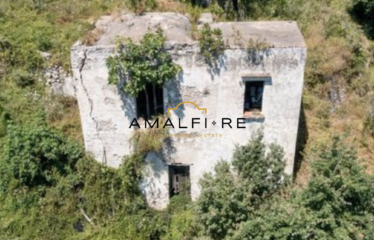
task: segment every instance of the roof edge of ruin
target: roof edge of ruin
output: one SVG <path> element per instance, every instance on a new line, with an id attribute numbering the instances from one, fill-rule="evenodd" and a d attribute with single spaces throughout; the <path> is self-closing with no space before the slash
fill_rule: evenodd
<path id="1" fill-rule="evenodd" d="M 98 45 L 86 45 L 82 44 L 79 40 L 69 49 L 72 51 L 86 49 L 86 50 L 91 49 L 113 49 L 117 48 L 115 44 L 111 44 L 107 45 L 108 44 Z M 304 45 L 300 45 L 290 46 L 292 45 L 286 46 L 272 46 L 265 48 L 268 49 L 307 49 L 307 47 L 305 43 Z M 165 43 L 175 43 L 171 45 L 187 46 L 194 47 L 199 47 L 199 43 L 198 41 L 191 43 L 181 43 L 170 41 L 165 41 Z M 248 47 L 236 46 L 232 45 L 233 46 L 226 46 L 225 45 L 224 50 L 248 50 Z"/>
<path id="2" fill-rule="evenodd" d="M 108 16 L 103 16 L 97 21 L 95 30 L 100 31 L 104 31 L 93 45 L 86 45 L 79 41 L 71 47 L 74 48 L 78 45 L 87 47 L 94 46 L 110 46 L 114 44 L 114 40 L 117 36 L 126 38 L 130 38 L 137 43 L 147 31 L 154 31 L 158 28 L 163 29 L 166 37 L 166 41 L 169 46 L 173 45 L 186 46 L 194 46 L 200 42 L 193 38 L 191 32 L 191 23 L 184 14 L 172 12 L 149 12 L 142 15 L 136 15 L 128 13 L 114 19 Z M 285 20 L 279 21 L 255 21 L 233 22 L 214 22 L 211 13 L 204 13 L 198 23 L 198 28 L 201 28 L 205 23 L 209 24 L 212 28 L 219 28 L 222 33 L 222 37 L 226 44 L 226 49 L 237 49 L 247 45 L 250 39 L 257 40 L 265 39 L 272 48 L 307 48 L 304 38 L 296 21 L 289 21 Z M 240 46 L 237 45 L 239 39 Z"/>

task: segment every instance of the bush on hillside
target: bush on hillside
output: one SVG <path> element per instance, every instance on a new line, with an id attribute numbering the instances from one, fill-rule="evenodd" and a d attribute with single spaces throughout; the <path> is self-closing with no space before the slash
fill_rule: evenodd
<path id="1" fill-rule="evenodd" d="M 16 85 L 20 87 L 26 87 L 31 85 L 34 84 L 35 81 L 34 76 L 33 74 L 27 71 L 21 69 L 17 69 L 13 71 L 12 72 L 10 75 L 10 79 L 15 82 Z"/>
<path id="2" fill-rule="evenodd" d="M 2 106 L 0 103 L 0 138 L 4 137 L 6 134 L 7 123 L 10 118 L 9 114 L 8 114 Z"/>
<path id="3" fill-rule="evenodd" d="M 127 0 L 126 3 L 129 8 L 136 13 L 141 13 L 145 11 L 149 11 L 155 9 L 157 5 L 155 0 Z"/>
<path id="4" fill-rule="evenodd" d="M 55 184 L 60 176 L 66 176 L 72 173 L 75 164 L 83 155 L 82 149 L 76 144 L 70 142 L 56 132 L 47 128 L 46 126 L 32 126 L 28 127 L 12 126 L 8 126 L 7 135 L 3 151 L 2 158 L 0 162 L 2 172 L 1 176 L 8 176 L 4 177 L 13 179 L 23 186 L 32 187 L 38 185 L 46 185 L 50 186 Z M 1 178 L 0 185 L 4 188 L 4 178 Z"/>
<path id="5" fill-rule="evenodd" d="M 199 216 L 199 222 L 203 225 L 203 232 L 214 239 L 222 239 L 233 234 L 238 227 L 240 223 L 250 219 L 258 208 L 263 204 L 270 199 L 272 195 L 278 193 L 287 184 L 287 177 L 284 173 L 284 154 L 281 148 L 275 145 L 270 145 L 268 154 L 266 151 L 266 146 L 263 142 L 263 137 L 262 133 L 257 133 L 246 146 L 237 147 L 233 155 L 232 165 L 234 166 L 233 171 L 229 162 L 221 161 L 215 166 L 214 173 L 205 174 L 200 183 L 202 188 L 201 195 L 197 203 L 197 209 Z"/>
<path id="6" fill-rule="evenodd" d="M 193 202 L 191 202 L 191 198 L 189 195 L 181 194 L 182 195 L 177 195 L 170 199 L 170 202 L 164 214 L 166 221 L 166 227 L 165 232 L 161 238 L 163 240 L 179 240 L 181 239 L 190 240 L 194 239 L 201 230 L 196 220 L 197 219 L 197 215 L 195 211 L 195 206 Z"/>
<path id="7" fill-rule="evenodd" d="M 364 126 L 363 131 L 364 135 L 374 137 L 374 97 L 371 97 L 369 101 L 368 102 L 367 112 L 364 121 Z"/>
<path id="8" fill-rule="evenodd" d="M 289 199 L 280 198 L 265 207 L 258 212 L 258 217 L 252 219 L 241 225 L 241 227 L 235 234 L 234 240 L 245 239 L 363 239 L 373 239 L 374 233 L 374 228 L 371 223 L 374 218 L 374 178 L 365 172 L 364 168 L 360 165 L 353 149 L 345 144 L 336 137 L 331 144 L 324 149 L 316 149 L 316 155 L 312 161 L 312 177 L 306 189 L 294 192 Z"/>
<path id="9" fill-rule="evenodd" d="M 284 172 L 284 170 L 286 165 L 283 148 L 275 144 L 268 145 L 269 151 L 266 155 L 267 146 L 263 143 L 263 134 L 260 132 L 255 135 L 252 138 L 245 146 L 237 146 L 233 155 L 233 159 L 232 164 L 240 178 L 252 187 L 252 193 L 261 198 L 272 194 L 282 188 L 289 178 Z"/>
<path id="10" fill-rule="evenodd" d="M 353 9 L 352 7 L 351 12 L 360 23 L 362 24 L 365 31 L 368 35 L 369 37 L 374 38 L 374 0 L 355 0 L 353 4 Z"/>
<path id="11" fill-rule="evenodd" d="M 155 215 L 149 211 L 138 187 L 141 177 L 144 155 L 128 155 L 119 169 L 113 169 L 97 162 L 93 159 L 84 155 L 82 149 L 76 144 L 57 132 L 43 125 L 37 126 L 33 125 L 29 126 L 10 125 L 6 132 L 0 163 L 0 198 L 2 202 L 0 209 L 1 216 L 4 221 L 0 221 L 0 237 L 26 239 L 67 239 L 73 234 L 83 230 L 90 231 L 96 236 L 95 227 L 103 226 L 110 221 L 115 221 L 116 227 L 126 223 L 128 229 L 134 233 L 142 229 L 146 232 L 142 236 L 160 235 L 162 231 L 153 224 L 142 226 L 136 226 L 144 221 L 157 222 Z M 118 217 L 125 215 L 129 217 L 123 220 Z M 18 229 L 24 229 L 21 233 Z M 130 233 L 127 237 L 132 238 Z M 118 228 L 116 234 L 120 233 Z"/>
<path id="12" fill-rule="evenodd" d="M 274 17 L 284 14 L 286 7 L 289 2 L 285 0 L 221 0 L 211 1 L 195 0 L 184 0 L 182 1 L 190 4 L 194 6 L 197 5 L 204 7 L 208 7 L 211 12 L 227 20 L 238 20 L 257 19 L 263 17 L 263 16 Z"/>

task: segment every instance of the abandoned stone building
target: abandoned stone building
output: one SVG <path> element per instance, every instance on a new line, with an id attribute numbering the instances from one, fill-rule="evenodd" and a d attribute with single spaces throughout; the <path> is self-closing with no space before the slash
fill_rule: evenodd
<path id="1" fill-rule="evenodd" d="M 174 128 L 169 128 L 169 134 L 190 134 L 198 137 L 170 137 L 168 145 L 162 153 L 149 153 L 146 158 L 147 164 L 144 180 L 141 187 L 150 205 L 156 208 L 164 208 L 180 183 L 186 181 L 190 181 L 190 193 L 193 200 L 199 196 L 199 180 L 205 172 L 211 171 L 216 163 L 222 159 L 230 161 L 235 146 L 246 144 L 257 129 L 263 129 L 265 143 L 279 143 L 284 149 L 287 163 L 286 172 L 291 174 L 293 170 L 301 103 L 306 55 L 306 45 L 296 23 L 291 21 L 247 22 L 213 22 L 209 14 L 203 15 L 199 23 L 209 23 L 211 27 L 221 29 L 225 46 L 224 53 L 220 56 L 218 65 L 214 67 L 207 65 L 200 53 L 199 42 L 191 36 L 191 24 L 186 16 L 174 13 L 148 13 L 143 15 L 126 14 L 119 16 L 102 17 L 95 25 L 102 35 L 93 45 L 87 46 L 79 42 L 72 47 L 71 54 L 75 95 L 78 100 L 86 150 L 98 160 L 112 167 L 119 167 L 124 156 L 131 154 L 132 149 L 129 141 L 135 129 L 130 126 L 134 118 L 144 116 L 144 104 L 148 104 L 141 93 L 135 98 L 129 96 L 118 86 L 108 84 L 108 71 L 105 59 L 115 54 L 115 40 L 117 36 L 130 38 L 138 42 L 146 32 L 161 28 L 166 38 L 165 48 L 172 56 L 174 62 L 181 66 L 182 70 L 175 79 L 171 79 L 163 88 L 157 89 L 152 99 L 158 99 L 160 106 L 156 111 L 160 114 L 169 114 L 169 118 L 174 124 Z M 257 41 L 262 39 L 270 48 L 249 52 L 246 46 L 250 39 Z M 199 122 L 192 128 L 192 121 Z M 227 124 L 230 120 L 231 127 Z"/>

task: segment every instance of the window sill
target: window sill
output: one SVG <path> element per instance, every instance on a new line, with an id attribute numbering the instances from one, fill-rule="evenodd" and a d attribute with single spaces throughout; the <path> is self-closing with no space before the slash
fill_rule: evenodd
<path id="1" fill-rule="evenodd" d="M 260 112 L 246 111 L 245 113 L 244 111 L 243 118 L 250 119 L 257 119 L 262 120 L 260 119 L 265 119 L 265 116 Z"/>

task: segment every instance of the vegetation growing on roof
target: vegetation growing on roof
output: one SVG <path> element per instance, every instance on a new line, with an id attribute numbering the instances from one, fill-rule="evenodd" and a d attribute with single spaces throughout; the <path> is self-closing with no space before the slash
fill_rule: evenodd
<path id="1" fill-rule="evenodd" d="M 139 92 L 144 91 L 146 88 L 147 84 L 150 84 L 162 86 L 168 81 L 175 78 L 180 69 L 178 65 L 174 63 L 170 55 L 164 48 L 165 38 L 160 28 L 156 33 L 146 33 L 138 45 L 128 38 L 124 42 L 120 40 L 117 41 L 117 55 L 107 58 L 107 65 L 109 69 L 109 78 L 108 80 L 110 84 L 120 84 L 121 78 L 125 80 L 125 83 L 123 87 L 124 91 L 132 96 L 137 96 Z"/>
<path id="2" fill-rule="evenodd" d="M 270 44 L 265 40 L 267 39 L 263 39 L 259 38 L 255 40 L 251 38 L 250 38 L 247 43 L 246 47 L 248 51 L 262 51 L 270 48 L 274 46 Z"/>
<path id="3" fill-rule="evenodd" d="M 199 32 L 199 37 L 200 51 L 202 55 L 203 55 L 205 60 L 209 65 L 213 66 L 217 65 L 217 61 L 219 60 L 219 55 L 223 54 L 224 48 L 224 43 L 222 38 L 222 34 L 221 30 L 217 28 L 211 29 L 210 25 L 207 23 L 205 23 L 202 28 Z"/>

